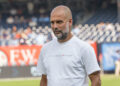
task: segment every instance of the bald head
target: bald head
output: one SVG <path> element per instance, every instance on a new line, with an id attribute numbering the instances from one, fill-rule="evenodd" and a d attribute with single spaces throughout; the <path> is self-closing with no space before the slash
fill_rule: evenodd
<path id="1" fill-rule="evenodd" d="M 57 13 L 58 13 L 62 12 L 63 14 L 66 18 L 67 19 L 72 19 L 72 15 L 71 11 L 67 6 L 61 5 L 56 7 L 52 10 L 51 15 L 51 16 Z"/>
<path id="2" fill-rule="evenodd" d="M 50 17 L 51 27 L 53 31 L 59 42 L 63 42 L 69 40 L 72 36 L 71 30 L 72 24 L 72 17 L 71 10 L 66 6 L 61 5 L 56 7 L 52 10 Z"/>

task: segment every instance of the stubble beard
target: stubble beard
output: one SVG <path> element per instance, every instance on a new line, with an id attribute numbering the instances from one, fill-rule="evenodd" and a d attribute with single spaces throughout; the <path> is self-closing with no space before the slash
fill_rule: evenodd
<path id="1" fill-rule="evenodd" d="M 69 33 L 69 22 L 67 22 L 66 27 L 67 28 L 62 31 L 58 31 L 61 32 L 59 34 L 55 34 L 55 36 L 56 36 L 58 40 L 65 40 L 67 37 Z M 54 32 L 59 29 L 57 28 L 56 27 Z"/>

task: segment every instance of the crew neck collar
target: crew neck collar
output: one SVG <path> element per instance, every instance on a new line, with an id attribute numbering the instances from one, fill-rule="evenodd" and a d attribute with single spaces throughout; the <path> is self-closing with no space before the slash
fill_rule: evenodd
<path id="1" fill-rule="evenodd" d="M 60 45 L 66 44 L 70 42 L 75 36 L 74 35 L 67 41 L 63 42 L 59 42 L 57 39 L 56 37 L 56 43 Z"/>

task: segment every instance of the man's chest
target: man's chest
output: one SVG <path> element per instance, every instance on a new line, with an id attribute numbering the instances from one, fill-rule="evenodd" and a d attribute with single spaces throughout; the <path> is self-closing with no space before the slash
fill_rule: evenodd
<path id="1" fill-rule="evenodd" d="M 61 69 L 66 68 L 64 69 L 68 68 L 73 69 L 71 68 L 76 68 L 81 66 L 81 57 L 80 53 L 78 53 L 75 49 L 71 48 L 67 49 L 68 48 L 63 48 L 61 49 L 55 49 L 48 52 L 49 53 L 46 52 L 45 56 L 44 54 L 43 62 L 47 70 L 48 69 L 59 69 L 57 70 Z"/>

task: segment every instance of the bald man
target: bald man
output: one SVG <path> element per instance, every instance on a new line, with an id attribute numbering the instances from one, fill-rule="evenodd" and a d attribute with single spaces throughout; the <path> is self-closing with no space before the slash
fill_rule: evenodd
<path id="1" fill-rule="evenodd" d="M 88 86 L 88 77 L 90 78 L 91 82 L 91 86 L 101 86 L 100 75 L 100 69 L 97 62 L 94 52 L 93 48 L 90 45 L 83 41 L 72 35 L 71 31 L 72 23 L 72 14 L 70 9 L 66 6 L 61 5 L 56 7 L 52 10 L 50 17 L 51 27 L 56 37 L 51 41 L 45 44 L 42 49 L 40 55 L 38 62 L 37 69 L 41 74 L 42 76 L 40 86 Z"/>

